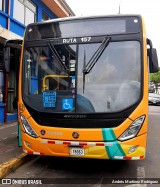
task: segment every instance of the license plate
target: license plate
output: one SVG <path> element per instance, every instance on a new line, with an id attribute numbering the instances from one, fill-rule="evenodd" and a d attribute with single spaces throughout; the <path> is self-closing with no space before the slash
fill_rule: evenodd
<path id="1" fill-rule="evenodd" d="M 70 150 L 69 151 L 71 156 L 84 156 L 84 152 L 85 153 L 83 148 L 69 148 Z"/>

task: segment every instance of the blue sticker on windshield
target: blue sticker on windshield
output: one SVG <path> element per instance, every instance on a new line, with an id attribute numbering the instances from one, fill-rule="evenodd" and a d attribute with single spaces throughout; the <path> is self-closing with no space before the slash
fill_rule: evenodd
<path id="1" fill-rule="evenodd" d="M 43 107 L 55 107 L 56 99 L 56 91 L 44 91 L 43 94 Z"/>
<path id="2" fill-rule="evenodd" d="M 68 110 L 66 111 L 70 110 L 73 110 L 73 99 L 71 99 L 65 98 L 67 99 L 63 99 L 62 102 L 62 110 Z"/>

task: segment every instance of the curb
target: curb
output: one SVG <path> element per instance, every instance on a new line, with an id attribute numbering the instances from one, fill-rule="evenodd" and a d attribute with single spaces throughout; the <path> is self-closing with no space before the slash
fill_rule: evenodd
<path id="1" fill-rule="evenodd" d="M 10 174 L 12 172 L 13 172 L 19 167 L 25 163 L 29 160 L 30 160 L 31 157 L 25 153 L 23 153 L 17 157 L 12 159 L 9 161 L 5 162 L 0 165 L 0 178 L 3 178 Z"/>

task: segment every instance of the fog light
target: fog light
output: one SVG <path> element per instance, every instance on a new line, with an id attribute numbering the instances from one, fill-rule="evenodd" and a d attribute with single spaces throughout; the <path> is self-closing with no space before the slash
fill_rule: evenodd
<path id="1" fill-rule="evenodd" d="M 25 141 L 25 144 L 30 148 L 31 148 L 31 144 L 29 142 Z"/>
<path id="2" fill-rule="evenodd" d="M 138 146 L 138 145 L 131 147 L 128 153 L 130 153 L 128 154 L 132 153 L 137 150 Z"/>

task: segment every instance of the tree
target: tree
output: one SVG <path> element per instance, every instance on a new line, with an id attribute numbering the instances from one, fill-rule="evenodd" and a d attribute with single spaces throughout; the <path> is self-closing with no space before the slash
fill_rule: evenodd
<path id="1" fill-rule="evenodd" d="M 158 83 L 160 83 L 160 71 L 156 72 L 158 73 L 151 73 L 150 76 L 150 81 L 154 83 L 155 85 L 156 93 L 158 93 Z"/>

